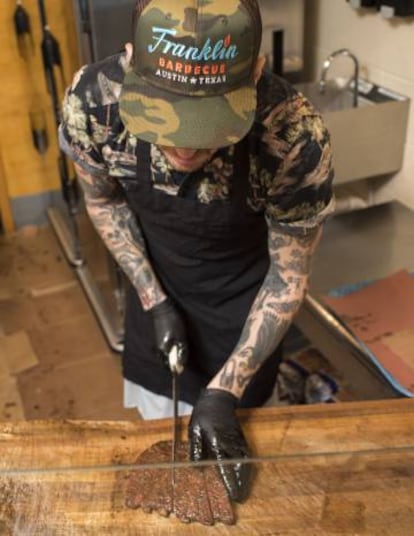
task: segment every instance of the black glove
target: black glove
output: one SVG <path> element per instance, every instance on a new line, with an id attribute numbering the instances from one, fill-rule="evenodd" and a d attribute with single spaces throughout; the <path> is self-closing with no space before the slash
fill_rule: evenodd
<path id="1" fill-rule="evenodd" d="M 238 402 L 236 397 L 229 392 L 219 389 L 205 389 L 200 396 L 194 407 L 189 425 L 190 456 L 193 461 L 200 461 L 207 458 L 211 458 L 220 461 L 237 458 L 246 458 L 250 456 L 250 452 L 235 411 Z M 238 462 L 234 464 L 218 464 L 221 476 L 230 498 L 235 501 L 242 502 L 247 498 L 249 492 L 251 475 L 251 464 Z"/>
<path id="2" fill-rule="evenodd" d="M 170 299 L 166 300 L 149 310 L 153 320 L 156 347 L 165 365 L 173 372 L 182 372 L 182 368 L 187 360 L 188 352 L 187 340 L 185 327 L 181 317 Z M 177 348 L 177 356 L 180 370 L 173 370 L 170 361 L 170 352 L 175 345 Z"/>

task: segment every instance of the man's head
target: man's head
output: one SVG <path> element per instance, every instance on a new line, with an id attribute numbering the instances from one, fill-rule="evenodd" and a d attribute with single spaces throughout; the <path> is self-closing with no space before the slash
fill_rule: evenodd
<path id="1" fill-rule="evenodd" d="M 121 117 L 129 131 L 146 141 L 166 147 L 181 147 L 197 149 L 211 149 L 233 144 L 245 136 L 253 123 L 256 106 L 256 83 L 263 65 L 258 58 L 261 40 L 261 20 L 256 0 L 138 0 L 133 45 L 134 53 L 132 65 L 124 80 L 120 103 Z"/>

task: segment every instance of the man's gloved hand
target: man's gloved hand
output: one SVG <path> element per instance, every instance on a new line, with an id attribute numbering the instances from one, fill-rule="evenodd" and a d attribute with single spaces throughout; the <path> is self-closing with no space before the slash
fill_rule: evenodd
<path id="1" fill-rule="evenodd" d="M 173 372 L 182 372 L 182 368 L 187 360 L 188 352 L 187 340 L 185 327 L 181 317 L 171 300 L 168 297 L 166 300 L 150 309 L 150 313 L 153 320 L 155 335 L 155 341 L 156 347 L 162 359 L 167 367 Z M 178 366 L 173 365 L 170 361 L 170 352 L 176 345 L 177 353 Z"/>
<path id="2" fill-rule="evenodd" d="M 203 391 L 194 407 L 189 425 L 190 456 L 193 461 L 199 461 L 209 458 L 216 459 L 218 462 L 236 458 L 248 458 L 251 454 L 235 412 L 237 405 L 237 398 L 229 392 L 219 389 L 207 389 Z M 221 476 L 230 498 L 235 501 L 242 502 L 246 499 L 249 493 L 251 472 L 251 464 L 238 462 L 234 464 L 218 464 Z"/>

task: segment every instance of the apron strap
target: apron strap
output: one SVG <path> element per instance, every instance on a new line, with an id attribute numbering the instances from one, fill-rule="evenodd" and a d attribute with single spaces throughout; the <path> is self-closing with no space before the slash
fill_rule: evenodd
<path id="1" fill-rule="evenodd" d="M 136 171 L 138 180 L 146 181 L 151 179 L 151 155 L 150 157 L 151 144 L 138 138 L 137 143 L 136 151 L 137 161 Z"/>

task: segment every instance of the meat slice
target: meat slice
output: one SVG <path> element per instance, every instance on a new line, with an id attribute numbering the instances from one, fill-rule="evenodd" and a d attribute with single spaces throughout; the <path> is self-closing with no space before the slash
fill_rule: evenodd
<path id="1" fill-rule="evenodd" d="M 165 469 L 148 468 L 143 470 L 133 471 L 129 476 L 125 503 L 127 507 L 134 509 L 140 507 L 144 511 L 149 513 L 154 510 L 163 516 L 169 516 L 173 509 L 173 498 L 171 472 Z M 149 465 L 157 463 L 162 463 L 166 461 L 166 457 L 167 442 L 160 442 L 153 445 L 142 453 L 136 460 L 136 464 Z"/>
<path id="2" fill-rule="evenodd" d="M 174 500 L 174 512 L 177 518 L 184 522 L 199 522 L 205 525 L 213 525 L 214 521 L 205 484 L 204 476 L 204 472 L 202 468 L 183 467 L 175 470 L 175 482 L 173 498 Z M 177 461 L 188 461 L 187 449 L 187 445 L 183 443 L 177 450 Z"/>
<path id="3" fill-rule="evenodd" d="M 225 488 L 215 466 L 201 468 L 188 466 L 175 469 L 175 484 L 173 490 L 172 481 L 172 470 L 164 468 L 160 469 L 149 467 L 131 472 L 128 478 L 125 503 L 128 508 L 139 508 L 148 513 L 154 511 L 163 516 L 168 516 L 173 512 L 180 521 L 187 523 L 197 522 L 207 525 L 212 525 L 216 522 L 221 522 L 227 524 L 234 524 L 235 519 L 232 507 Z M 172 445 L 171 441 L 157 442 L 137 457 L 136 464 L 149 465 L 170 462 Z M 188 453 L 188 443 L 180 443 L 177 447 L 177 461 L 184 462 L 189 460 Z"/>
<path id="4" fill-rule="evenodd" d="M 213 517 L 213 522 L 221 522 L 229 525 L 234 524 L 235 520 L 233 510 L 225 488 L 219 475 L 217 467 L 213 466 L 209 466 L 204 469 L 205 484 L 207 491 L 210 507 Z"/>

